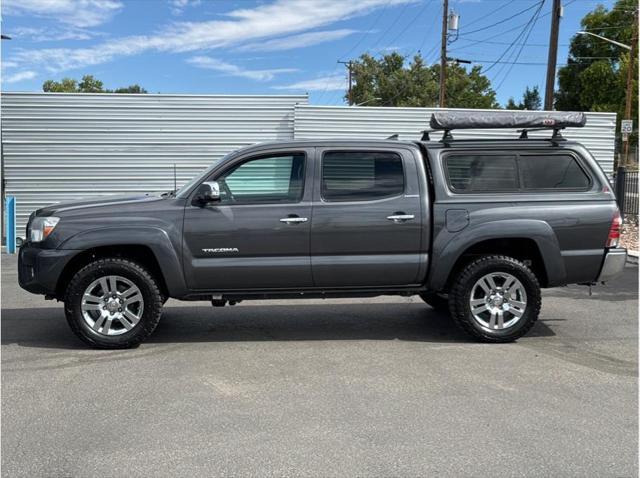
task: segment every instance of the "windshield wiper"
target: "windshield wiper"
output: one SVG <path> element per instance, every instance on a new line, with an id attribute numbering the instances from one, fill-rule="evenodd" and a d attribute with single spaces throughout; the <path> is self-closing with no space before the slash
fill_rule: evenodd
<path id="1" fill-rule="evenodd" d="M 161 194 L 161 197 L 175 197 L 176 194 L 176 190 L 171 190 Z"/>

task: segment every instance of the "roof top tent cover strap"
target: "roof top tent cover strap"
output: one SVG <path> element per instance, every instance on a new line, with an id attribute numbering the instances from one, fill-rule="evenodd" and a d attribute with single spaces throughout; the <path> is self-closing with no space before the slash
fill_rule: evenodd
<path id="1" fill-rule="evenodd" d="M 472 113 L 466 112 L 437 112 L 432 114 L 430 122 L 431 129 L 442 130 L 467 129 L 523 128 L 539 128 L 560 129 L 568 127 L 583 127 L 586 123 L 586 114 L 578 112 L 521 113 L 483 112 Z"/>

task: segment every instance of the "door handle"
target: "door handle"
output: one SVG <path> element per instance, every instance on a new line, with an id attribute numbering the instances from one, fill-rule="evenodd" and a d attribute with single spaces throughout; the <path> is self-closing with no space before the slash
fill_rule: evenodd
<path id="1" fill-rule="evenodd" d="M 280 219 L 280 222 L 289 224 L 304 223 L 308 221 L 308 218 L 304 217 L 286 217 Z"/>
<path id="2" fill-rule="evenodd" d="M 392 221 L 396 223 L 399 223 L 415 219 L 415 216 L 411 214 L 395 214 L 393 215 L 387 216 L 387 219 Z"/>

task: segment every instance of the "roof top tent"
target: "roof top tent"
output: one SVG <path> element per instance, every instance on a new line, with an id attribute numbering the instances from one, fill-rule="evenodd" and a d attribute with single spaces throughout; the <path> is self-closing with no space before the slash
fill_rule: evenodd
<path id="1" fill-rule="evenodd" d="M 455 112 L 436 112 L 431 115 L 430 124 L 431 130 L 424 130 L 422 140 L 429 140 L 429 132 L 443 130 L 443 141 L 452 140 L 451 131 L 455 129 L 493 129 L 520 128 L 520 139 L 528 139 L 527 131 L 553 129 L 552 140 L 561 140 L 560 130 L 569 127 L 583 127 L 586 123 L 586 114 L 578 112 L 547 113 L 543 115 L 523 112 L 524 113 L 481 112 L 477 113 Z"/>

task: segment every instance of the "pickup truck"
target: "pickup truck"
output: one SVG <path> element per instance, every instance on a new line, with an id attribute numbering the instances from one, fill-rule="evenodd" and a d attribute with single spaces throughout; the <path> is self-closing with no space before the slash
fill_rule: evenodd
<path id="1" fill-rule="evenodd" d="M 443 132 L 442 139 L 414 141 L 353 139 L 280 142 L 254 145 L 232 152 L 176 191 L 130 197 L 110 197 L 50 206 L 33 212 L 27 226 L 27 238 L 19 253 L 19 283 L 27 291 L 62 301 L 70 328 L 85 342 L 100 349 L 134 347 L 151 334 L 160 320 L 163 304 L 169 299 L 211 301 L 215 307 L 251 299 L 290 298 L 368 297 L 380 295 L 420 296 L 428 305 L 446 310 L 462 329 L 483 342 L 509 342 L 522 336 L 533 327 L 541 309 L 541 289 L 575 283 L 591 285 L 611 278 L 623 271 L 627 250 L 617 247 L 622 221 L 610 183 L 591 153 L 581 144 L 563 139 L 561 128 L 584 125 L 584 115 L 510 116 L 488 117 L 486 113 L 474 117 L 437 113 L 431 119 L 431 127 Z M 553 128 L 552 137 L 528 138 L 528 128 L 512 139 L 454 140 L 452 129 L 508 127 Z"/>

